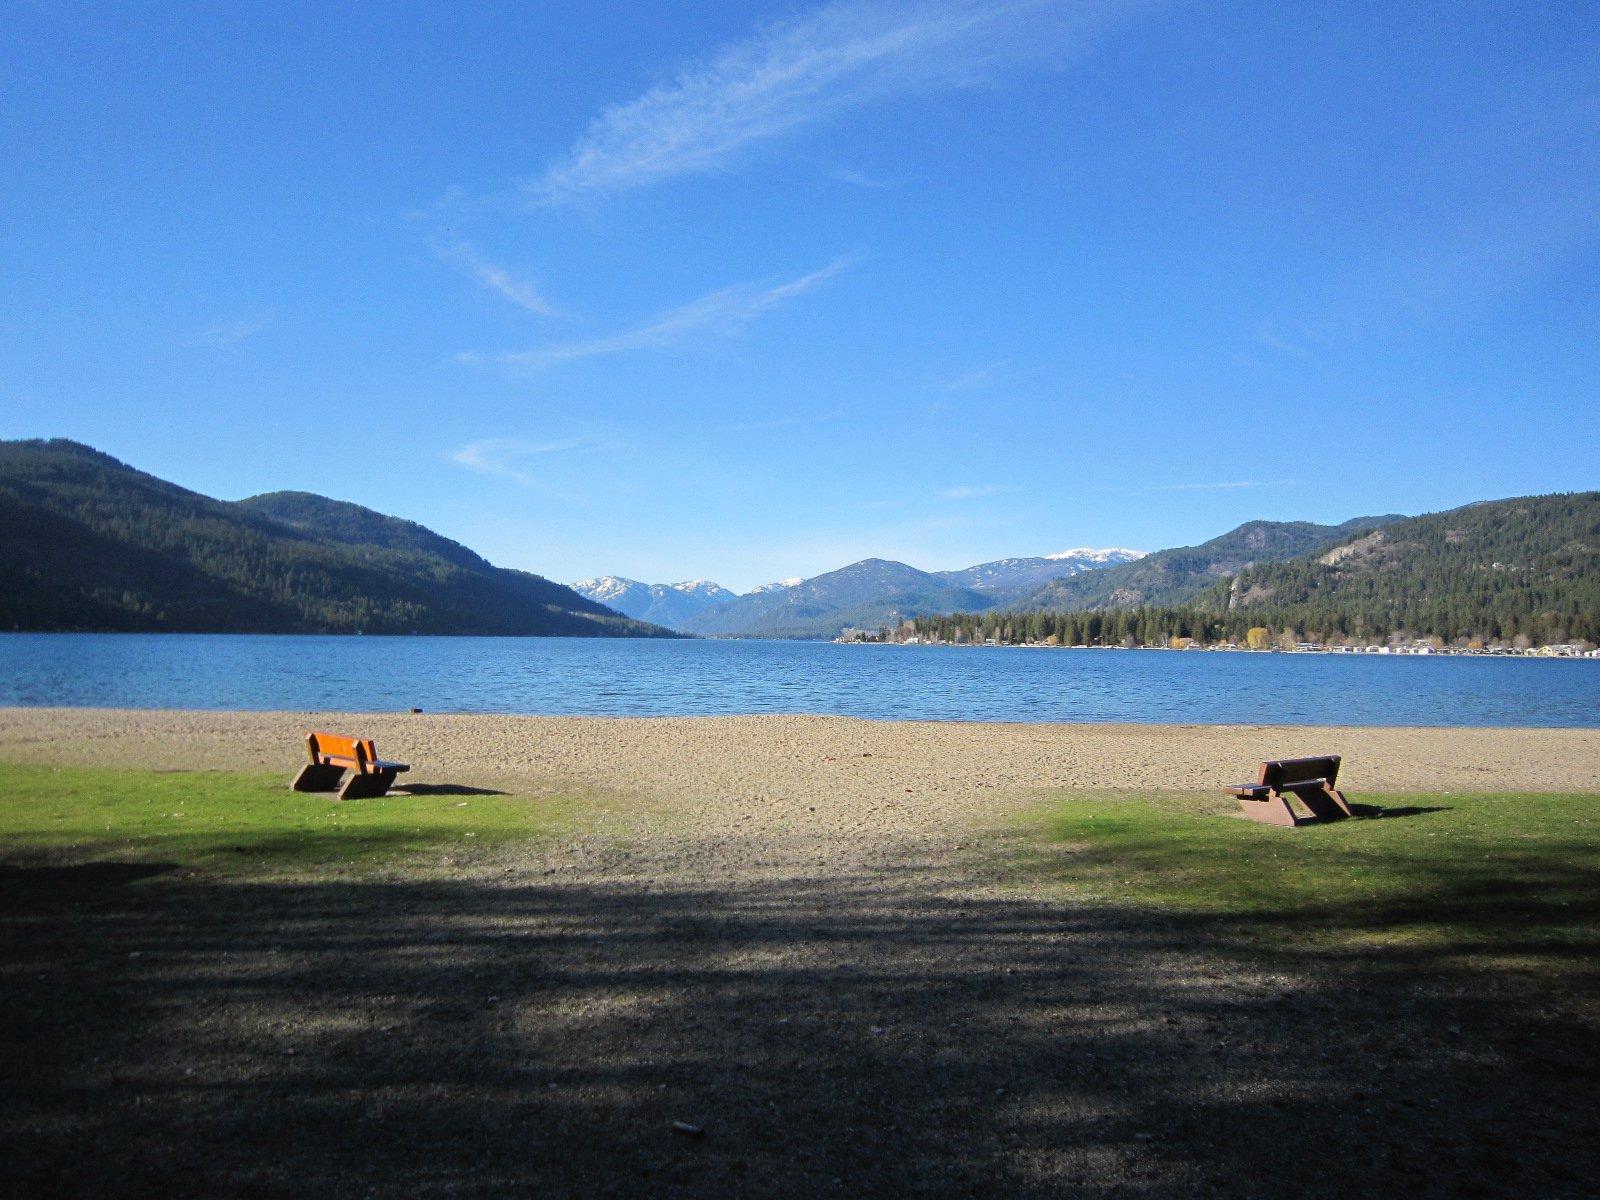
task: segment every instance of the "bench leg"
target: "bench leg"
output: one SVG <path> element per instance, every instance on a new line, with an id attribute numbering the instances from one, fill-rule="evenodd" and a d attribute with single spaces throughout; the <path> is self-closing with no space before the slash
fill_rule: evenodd
<path id="1" fill-rule="evenodd" d="M 397 772 L 389 770 L 366 773 L 353 772 L 338 795 L 342 800 L 383 797 L 396 778 Z"/>
<path id="2" fill-rule="evenodd" d="M 315 763 L 307 763 L 290 784 L 291 789 L 300 792 L 326 792 L 338 790 L 341 777 L 345 774 L 343 768 L 327 764 Z"/>
<path id="3" fill-rule="evenodd" d="M 1274 794 L 1264 799 L 1253 799 L 1241 796 L 1239 802 L 1246 816 L 1257 821 L 1283 827 L 1295 827 L 1299 822 L 1284 796 L 1279 794 Z"/>
<path id="4" fill-rule="evenodd" d="M 1350 815 L 1349 809 L 1337 792 L 1330 792 L 1323 783 L 1314 786 L 1304 785 L 1286 788 L 1285 792 L 1292 792 L 1316 819 L 1323 821 L 1341 820 Z"/>

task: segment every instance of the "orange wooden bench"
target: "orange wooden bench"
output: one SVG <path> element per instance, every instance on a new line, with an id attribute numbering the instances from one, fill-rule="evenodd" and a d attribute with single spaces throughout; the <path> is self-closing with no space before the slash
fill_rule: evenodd
<path id="1" fill-rule="evenodd" d="M 289 786 L 294 790 L 304 792 L 338 791 L 341 800 L 384 796 L 400 772 L 409 771 L 409 764 L 381 760 L 377 756 L 373 740 L 354 738 L 323 732 L 311 732 L 306 737 L 308 761 Z M 349 776 L 340 787 L 340 782 L 348 770 Z"/>
<path id="2" fill-rule="evenodd" d="M 1341 761 L 1340 756 L 1324 756 L 1262 762 L 1257 784 L 1226 785 L 1223 790 L 1237 797 L 1246 815 L 1257 821 L 1288 827 L 1316 822 L 1342 819 L 1354 815 L 1345 797 L 1335 786 Z M 1301 816 L 1290 803 L 1291 796 L 1309 812 L 1308 816 Z"/>

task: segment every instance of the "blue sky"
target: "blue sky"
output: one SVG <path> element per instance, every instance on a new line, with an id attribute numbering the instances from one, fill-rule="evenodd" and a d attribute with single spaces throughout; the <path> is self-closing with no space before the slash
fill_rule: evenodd
<path id="1" fill-rule="evenodd" d="M 737 589 L 878 554 L 934 569 L 1085 544 L 1152 548 L 1201 540 L 1252 517 L 1335 520 L 1378 511 L 1424 512 L 1486 497 L 1596 487 L 1600 344 L 1600 10 L 1591 4 L 886 3 L 105 5 L 7 2 L 0 17 L 0 436 L 73 436 L 195 489 L 230 498 L 283 487 L 317 491 L 422 521 L 499 561 L 566 580 L 607 572 L 656 581 L 708 576 Z"/>

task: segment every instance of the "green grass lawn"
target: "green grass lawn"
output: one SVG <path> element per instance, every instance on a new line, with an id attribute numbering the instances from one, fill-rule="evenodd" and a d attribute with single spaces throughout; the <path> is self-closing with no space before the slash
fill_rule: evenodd
<path id="1" fill-rule="evenodd" d="M 1074 896 L 1206 919 L 1260 941 L 1388 953 L 1396 959 L 1456 957 L 1512 965 L 1592 970 L 1600 947 L 1600 795 L 1466 794 L 1359 796 L 1358 801 L 1383 815 L 1288 830 L 1235 818 L 1225 805 L 1187 795 L 1101 794 L 1062 797 L 1035 814 L 1039 833 L 1023 863 L 1026 879 L 1045 878 Z"/>
<path id="2" fill-rule="evenodd" d="M 156 772 L 0 764 L 0 856 L 15 861 L 158 860 L 178 866 L 231 873 L 289 873 L 334 867 L 366 867 L 425 850 L 472 849 L 510 840 L 553 835 L 570 827 L 578 803 L 572 797 L 524 797 L 460 790 L 423 795 L 399 795 L 343 802 L 328 794 L 291 793 L 280 775 L 215 772 Z"/>

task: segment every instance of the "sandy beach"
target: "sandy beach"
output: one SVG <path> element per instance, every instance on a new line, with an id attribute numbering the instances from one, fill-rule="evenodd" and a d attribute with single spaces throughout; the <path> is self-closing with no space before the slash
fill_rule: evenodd
<path id="1" fill-rule="evenodd" d="M 562 780 L 683 800 L 764 801 L 775 819 L 790 810 L 828 803 L 853 812 L 861 806 L 888 805 L 884 816 L 940 816 L 978 791 L 1004 796 L 1043 789 L 1204 789 L 1243 777 L 1262 758 L 1326 752 L 1344 755 L 1342 782 L 1357 791 L 1600 791 L 1600 729 L 1453 728 L 960 723 L 875 721 L 823 716 L 623 718 L 90 709 L 0 708 L 0 758 L 10 761 L 180 769 L 295 769 L 306 730 L 329 729 L 375 737 L 382 753 L 412 762 L 411 781 Z"/>
<path id="2" fill-rule="evenodd" d="M 675 827 L 714 833 L 839 835 L 851 840 L 951 833 L 975 822 L 985 824 L 1047 791 L 1113 789 L 1192 791 L 1201 805 L 1215 803 L 1217 785 L 1247 778 L 1261 759 L 1336 752 L 1345 758 L 1340 782 L 1352 793 L 1418 791 L 1600 791 L 1600 730 L 1253 726 L 1046 725 L 869 721 L 835 717 L 573 718 L 473 715 L 230 712 L 0 708 L 0 761 L 157 768 L 295 771 L 305 731 L 325 729 L 374 737 L 381 753 L 413 764 L 403 783 L 483 785 L 508 788 L 572 786 L 655 801 L 672 813 Z"/>

